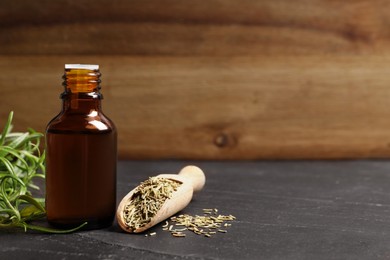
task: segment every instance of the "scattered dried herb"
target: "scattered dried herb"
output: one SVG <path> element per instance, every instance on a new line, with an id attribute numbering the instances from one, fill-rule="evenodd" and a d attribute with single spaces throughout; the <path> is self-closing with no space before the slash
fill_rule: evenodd
<path id="1" fill-rule="evenodd" d="M 181 183 L 177 181 L 165 178 L 154 177 L 150 177 L 149 179 L 143 182 L 137 187 L 132 196 L 129 200 L 129 204 L 125 206 L 123 216 L 126 224 L 131 231 L 133 231 L 144 226 L 150 222 L 151 220 L 161 208 L 162 206 L 168 198 L 171 198 L 173 192 L 177 190 Z"/>
<path id="2" fill-rule="evenodd" d="M 228 231 L 225 229 L 221 229 L 221 227 L 228 227 L 232 225 L 225 222 L 235 220 L 236 217 L 229 215 L 218 215 L 218 209 L 203 209 L 204 216 L 197 215 L 193 216 L 186 214 L 171 217 L 170 219 L 173 224 L 167 229 L 169 222 L 167 221 L 163 227 L 163 230 L 168 231 L 175 237 L 183 237 L 187 236 L 182 232 L 187 230 L 192 232 L 198 235 L 202 235 L 209 238 L 218 233 L 225 233 Z"/>
<path id="3" fill-rule="evenodd" d="M 152 236 L 154 236 L 158 233 L 154 232 L 152 232 L 148 234 L 145 234 L 145 237 Z"/>

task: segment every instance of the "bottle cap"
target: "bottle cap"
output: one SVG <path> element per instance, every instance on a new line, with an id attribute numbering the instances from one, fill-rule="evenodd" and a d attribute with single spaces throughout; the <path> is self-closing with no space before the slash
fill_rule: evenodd
<path id="1" fill-rule="evenodd" d="M 65 69 L 80 69 L 93 70 L 97 70 L 99 69 L 99 65 L 85 64 L 65 64 Z"/>

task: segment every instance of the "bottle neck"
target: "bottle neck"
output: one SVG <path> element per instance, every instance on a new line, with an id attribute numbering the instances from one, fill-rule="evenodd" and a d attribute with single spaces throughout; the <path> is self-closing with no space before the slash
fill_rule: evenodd
<path id="1" fill-rule="evenodd" d="M 81 69 L 66 69 L 63 77 L 64 81 L 63 80 L 64 92 L 60 95 L 63 100 L 63 111 L 71 111 L 79 113 L 89 113 L 92 111 L 99 111 L 101 108 L 101 103 L 102 95 L 100 92 L 100 82 L 101 82 L 100 78 L 101 74 L 99 70 Z"/>

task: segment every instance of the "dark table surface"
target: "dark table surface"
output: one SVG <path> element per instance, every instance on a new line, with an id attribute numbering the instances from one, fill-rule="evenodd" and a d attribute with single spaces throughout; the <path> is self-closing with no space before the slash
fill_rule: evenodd
<path id="1" fill-rule="evenodd" d="M 184 165 L 195 164 L 204 170 L 207 179 L 205 188 L 194 197 L 189 206 L 181 212 L 191 214 L 202 214 L 202 208 L 217 208 L 220 214 L 232 214 L 238 218 L 227 228 L 228 233 L 218 233 L 210 238 L 189 233 L 183 238 L 172 237 L 167 231 L 162 231 L 162 223 L 149 230 L 157 235 L 147 237 L 143 234 L 128 234 L 121 231 L 116 224 L 106 229 L 79 232 L 65 235 L 53 235 L 37 233 L 12 232 L 0 233 L 0 259 L 390 259 L 390 162 L 384 161 L 272 161 L 250 162 L 200 162 L 178 161 L 121 161 L 118 166 L 118 201 L 129 191 L 148 177 L 162 173 L 177 173 Z"/>

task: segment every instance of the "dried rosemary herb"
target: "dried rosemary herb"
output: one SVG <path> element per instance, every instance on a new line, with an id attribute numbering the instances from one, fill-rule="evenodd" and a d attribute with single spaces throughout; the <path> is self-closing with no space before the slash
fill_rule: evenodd
<path id="1" fill-rule="evenodd" d="M 202 235 L 206 237 L 210 237 L 218 233 L 225 233 L 228 231 L 224 228 L 231 226 L 227 221 L 232 221 L 236 219 L 233 215 L 218 215 L 218 209 L 203 209 L 204 215 L 202 216 L 197 215 L 193 216 L 186 214 L 171 217 L 170 219 L 174 224 L 170 226 L 168 220 L 163 226 L 163 230 L 168 231 L 175 237 L 183 237 L 187 236 L 182 231 L 188 230 L 198 235 Z"/>
<path id="2" fill-rule="evenodd" d="M 151 220 L 161 208 L 162 206 L 168 198 L 171 198 L 173 192 L 177 190 L 181 183 L 177 181 L 165 178 L 154 177 L 150 177 L 149 179 L 141 183 L 136 189 L 134 193 L 130 199 L 129 204 L 125 206 L 123 216 L 126 224 L 131 231 L 142 227 L 149 223 Z"/>

